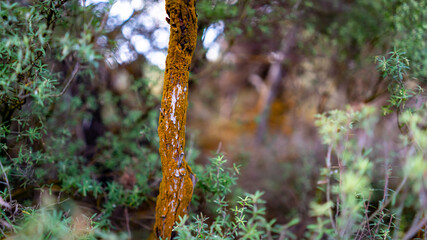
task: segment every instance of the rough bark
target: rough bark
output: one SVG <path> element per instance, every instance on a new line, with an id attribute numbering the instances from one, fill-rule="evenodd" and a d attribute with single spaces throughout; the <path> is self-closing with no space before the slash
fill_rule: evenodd
<path id="1" fill-rule="evenodd" d="M 185 131 L 187 108 L 187 101 L 189 72 L 192 56 L 196 45 L 197 35 L 197 19 L 195 7 L 195 0 L 166 0 L 166 11 L 170 18 L 166 19 L 170 25 L 170 33 L 169 45 L 164 80 L 162 101 L 161 105 L 158 130 L 160 146 L 159 150 L 161 159 L 163 176 L 157 199 L 156 212 L 156 220 L 154 231 L 157 238 L 170 239 L 175 222 L 179 220 L 179 216 L 185 215 L 193 193 L 193 183 L 195 178 L 190 167 L 187 163 L 184 156 L 185 142 Z"/>

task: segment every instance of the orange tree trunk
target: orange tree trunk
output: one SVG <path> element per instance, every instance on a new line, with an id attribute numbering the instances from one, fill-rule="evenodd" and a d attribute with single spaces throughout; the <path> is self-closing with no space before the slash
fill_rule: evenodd
<path id="1" fill-rule="evenodd" d="M 195 0 L 166 0 L 166 11 L 169 16 L 166 20 L 170 23 L 170 34 L 169 45 L 164 78 L 163 93 L 160 112 L 158 130 L 160 146 L 159 150 L 161 159 L 163 176 L 157 199 L 156 210 L 156 221 L 154 231 L 157 238 L 170 239 L 174 223 L 180 219 L 178 217 L 187 214 L 187 208 L 192 198 L 194 177 L 191 169 L 184 158 L 188 86 L 189 72 L 192 56 L 196 45 L 197 33 L 197 19 L 195 7 Z"/>

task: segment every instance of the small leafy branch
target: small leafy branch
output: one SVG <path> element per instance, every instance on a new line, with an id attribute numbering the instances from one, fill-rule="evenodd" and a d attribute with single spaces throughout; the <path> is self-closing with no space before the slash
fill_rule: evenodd
<path id="1" fill-rule="evenodd" d="M 408 71 L 410 69 L 409 65 L 409 61 L 404 52 L 395 49 L 384 56 L 378 56 L 374 59 L 377 66 L 378 71 L 382 73 L 382 77 L 389 79 L 388 90 L 390 94 L 389 104 L 383 108 L 383 113 L 387 114 L 392 112 L 394 108 L 400 109 L 405 107 L 405 103 L 406 103 L 408 99 L 418 94 L 423 90 L 419 85 L 417 91 L 407 88 L 406 83 Z"/>
<path id="2" fill-rule="evenodd" d="M 201 213 L 192 217 L 190 224 L 185 224 L 189 219 L 188 215 L 181 218 L 174 229 L 177 233 L 177 240 L 204 239 L 208 240 L 221 239 L 227 240 L 240 239 L 271 239 L 279 237 L 279 239 L 294 239 L 295 237 L 288 229 L 298 223 L 298 218 L 285 225 L 280 225 L 276 224 L 274 219 L 269 222 L 265 217 L 265 201 L 261 199 L 263 193 L 258 191 L 253 194 L 245 193 L 243 197 L 239 196 L 236 204 L 232 206 L 231 201 L 226 198 L 228 194 L 236 183 L 237 178 L 236 176 L 239 172 L 239 166 L 234 165 L 232 168 L 226 168 L 225 165 L 227 161 L 222 154 L 216 157 L 211 159 L 211 164 L 206 167 L 206 172 L 199 175 L 201 178 L 198 187 L 202 189 L 209 202 L 215 206 L 215 212 L 213 217 L 213 222 L 208 225 L 209 217 Z"/>

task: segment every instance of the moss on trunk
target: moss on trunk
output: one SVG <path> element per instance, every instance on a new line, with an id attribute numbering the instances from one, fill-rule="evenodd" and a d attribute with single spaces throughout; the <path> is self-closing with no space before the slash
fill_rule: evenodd
<path id="1" fill-rule="evenodd" d="M 163 176 L 157 199 L 156 210 L 156 221 L 154 230 L 157 238 L 170 239 L 174 223 L 182 216 L 187 213 L 187 208 L 192 197 L 194 176 L 190 167 L 187 163 L 184 156 L 185 142 L 185 133 L 189 72 L 192 56 L 196 45 L 197 37 L 197 19 L 195 7 L 195 0 L 166 0 L 166 9 L 169 19 L 165 19 L 170 23 L 170 36 L 164 81 L 158 131 L 160 144 L 159 150 L 162 164 L 162 170 Z"/>

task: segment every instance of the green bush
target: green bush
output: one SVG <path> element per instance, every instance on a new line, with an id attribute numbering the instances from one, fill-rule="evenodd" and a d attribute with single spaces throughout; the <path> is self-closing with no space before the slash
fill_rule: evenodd
<path id="1" fill-rule="evenodd" d="M 234 205 L 228 198 L 228 195 L 236 184 L 237 176 L 240 167 L 235 165 L 231 168 L 226 167 L 227 161 L 223 155 L 219 155 L 215 158 L 210 159 L 210 163 L 204 172 L 199 174 L 200 179 L 197 185 L 203 192 L 203 194 L 215 212 L 212 217 L 212 221 L 202 213 L 198 214 L 194 214 L 188 224 L 185 224 L 190 217 L 184 216 L 174 229 L 177 233 L 177 239 L 185 240 L 192 239 L 204 239 L 208 240 L 221 239 L 271 239 L 273 235 L 279 235 L 283 237 L 295 237 L 288 229 L 288 228 L 298 223 L 297 219 L 286 225 L 282 226 L 275 224 L 275 220 L 267 221 L 265 217 L 266 210 L 264 206 L 265 202 L 261 198 L 263 193 L 258 191 L 253 194 L 246 193 L 242 196 L 239 196 L 237 201 Z"/>
<path id="2" fill-rule="evenodd" d="M 424 231 L 425 219 L 425 197 L 419 193 L 425 191 L 426 179 L 422 177 L 427 171 L 427 164 L 425 157 L 427 146 L 427 132 L 423 124 L 427 119 L 427 106 L 425 102 L 419 107 L 405 107 L 405 103 L 412 97 L 417 97 L 415 91 L 406 88 L 404 81 L 408 68 L 408 61 L 400 51 L 392 51 L 388 57 L 384 57 L 378 60 L 378 67 L 389 80 L 390 104 L 385 107 L 388 113 L 397 108 L 398 118 L 401 125 L 397 126 L 401 131 L 397 139 L 383 139 L 382 146 L 372 143 L 371 139 L 378 139 L 374 132 L 380 118 L 377 109 L 372 106 L 364 106 L 360 109 L 356 110 L 350 107 L 346 111 L 340 110 L 334 110 L 317 116 L 316 124 L 324 144 L 328 145 L 328 152 L 326 158 L 326 168 L 322 170 L 323 181 L 320 189 L 325 193 L 322 201 L 312 202 L 312 214 L 316 219 L 316 223 L 308 226 L 307 236 L 315 237 L 320 240 L 325 235 L 335 239 L 410 239 L 419 231 Z M 393 146 L 394 152 L 390 152 L 383 158 L 379 157 L 385 145 Z M 378 184 L 378 166 L 385 170 L 383 184 Z M 399 177 L 400 182 L 395 189 L 390 187 L 392 175 Z"/>
<path id="3" fill-rule="evenodd" d="M 37 209 L 38 203 L 36 196 L 45 190 L 57 196 L 60 201 L 69 198 L 92 202 L 91 208 L 98 213 L 92 219 L 98 227 L 114 229 L 113 212 L 127 208 L 138 208 L 142 203 L 154 200 L 156 186 L 152 186 L 160 177 L 160 161 L 157 153 L 158 143 L 156 131 L 158 110 L 154 110 L 158 100 L 151 92 L 152 79 L 130 79 L 131 85 L 125 94 L 120 94 L 109 89 L 106 82 L 95 73 L 102 71 L 106 74 L 111 74 L 102 61 L 104 51 L 93 42 L 104 33 L 102 18 L 109 10 L 110 4 L 105 4 L 100 8 L 82 6 L 79 1 L 45 0 L 32 3 L 1 1 L 0 6 L 0 17 L 2 25 L 0 32 L 0 111 L 1 118 L 0 131 L 0 143 L 2 171 L 7 187 L 0 193 L 0 197 L 19 210 L 5 212 L 2 219 L 9 224 L 0 224 L 2 230 L 0 237 L 6 232 L 21 229 L 15 225 L 21 222 L 32 222 L 26 214 L 28 208 Z M 64 225 L 61 229 L 66 229 L 68 219 L 61 217 L 64 212 L 40 212 L 41 216 Z M 122 102 L 137 99 L 137 107 Z M 147 72 L 154 72 L 159 70 L 147 68 Z M 39 211 L 34 211 L 34 217 L 38 218 Z"/>

